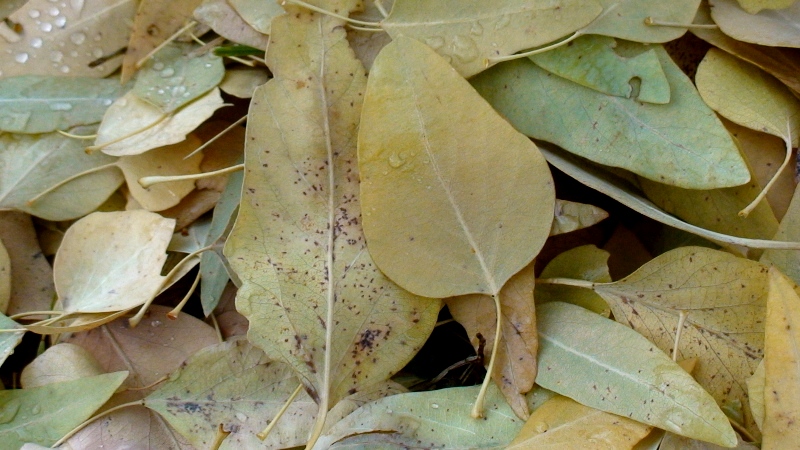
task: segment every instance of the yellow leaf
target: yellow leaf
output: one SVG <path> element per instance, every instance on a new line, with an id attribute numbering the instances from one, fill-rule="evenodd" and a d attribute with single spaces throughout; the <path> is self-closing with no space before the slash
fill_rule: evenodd
<path id="1" fill-rule="evenodd" d="M 746 380 L 751 410 L 753 415 L 753 419 L 760 430 L 763 430 L 763 422 L 765 413 L 764 408 L 765 369 L 763 358 L 751 377 Z"/>
<path id="2" fill-rule="evenodd" d="M 787 8 L 793 4 L 798 0 L 737 0 L 739 4 L 744 10 L 750 14 L 755 14 L 764 9 L 770 9 L 777 10 Z"/>
<path id="3" fill-rule="evenodd" d="M 571 232 L 591 226 L 603 220 L 608 217 L 608 213 L 597 207 L 592 205 L 556 199 L 555 206 L 555 214 L 554 219 L 550 233 L 550 236 Z"/>
<path id="4" fill-rule="evenodd" d="M 764 401 L 765 415 L 762 429 L 763 435 L 762 450 L 795 448 L 800 441 L 800 307 L 800 300 L 794 284 L 776 269 L 772 268 L 769 273 L 769 294 L 767 300 L 766 331 L 764 361 L 766 382 L 764 388 Z"/>

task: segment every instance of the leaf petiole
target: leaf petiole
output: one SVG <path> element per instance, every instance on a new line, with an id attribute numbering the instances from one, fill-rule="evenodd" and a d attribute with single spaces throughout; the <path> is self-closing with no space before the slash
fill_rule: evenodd
<path id="1" fill-rule="evenodd" d="M 324 9 L 300 0 L 283 0 L 282 5 L 288 4 L 286 3 L 297 5 L 321 14 L 340 19 L 348 23 L 356 25 L 360 25 L 373 28 L 381 28 L 381 24 L 377 22 L 367 22 L 349 18 Z"/>
<path id="2" fill-rule="evenodd" d="M 256 435 L 262 441 L 266 439 L 272 430 L 294 400 L 296 397 L 302 390 L 304 386 L 301 382 L 289 397 L 281 408 L 265 429 L 261 432 Z"/>
<path id="3" fill-rule="evenodd" d="M 172 176 L 149 176 L 140 178 L 138 181 L 141 186 L 146 189 L 155 184 L 167 182 L 193 180 L 207 178 L 239 171 L 244 169 L 244 163 L 236 165 L 214 171 L 195 174 Z"/>
<path id="4" fill-rule="evenodd" d="M 117 166 L 116 162 L 114 163 L 108 164 L 92 168 L 68 177 L 49 187 L 33 197 L 26 202 L 28 206 L 32 205 L 43 197 L 57 189 L 83 176 L 102 171 Z"/>
<path id="5" fill-rule="evenodd" d="M 484 60 L 484 66 L 487 67 L 492 64 L 500 62 L 513 60 L 527 57 L 546 52 L 565 45 L 583 35 L 580 29 L 567 38 L 550 45 L 525 52 L 510 55 L 493 57 L 489 57 Z"/>
<path id="6" fill-rule="evenodd" d="M 484 417 L 484 406 L 485 398 L 494 370 L 499 344 L 501 338 L 502 320 L 501 301 L 500 303 L 499 291 L 492 296 L 496 309 L 496 327 L 494 340 L 490 357 L 489 365 L 478 395 L 471 411 L 471 416 L 476 419 Z"/>
<path id="7" fill-rule="evenodd" d="M 536 279 L 536 284 L 553 284 L 571 286 L 579 287 L 589 289 L 594 289 L 598 283 L 595 283 L 584 280 L 565 278 L 545 278 L 541 279 Z"/>
<path id="8" fill-rule="evenodd" d="M 764 199 L 772 186 L 777 180 L 780 175 L 788 165 L 791 159 L 792 153 L 791 123 L 787 120 L 787 134 L 784 140 L 786 147 L 786 151 L 784 160 L 781 165 L 769 181 L 762 190 L 750 204 L 737 214 L 741 217 L 747 217 L 752 210 L 756 208 L 759 203 Z"/>
<path id="9" fill-rule="evenodd" d="M 88 419 L 80 424 L 52 445 L 51 448 L 56 448 L 58 447 L 84 428 L 91 423 L 100 418 L 127 407 L 136 406 L 144 406 L 144 400 L 140 400 L 132 402 L 125 403 L 108 409 Z"/>
<path id="10" fill-rule="evenodd" d="M 697 29 L 717 29 L 719 25 L 713 24 L 684 24 L 672 22 L 662 22 L 657 20 L 652 17 L 648 17 L 644 19 L 644 24 L 650 26 L 657 26 L 678 28 Z"/>

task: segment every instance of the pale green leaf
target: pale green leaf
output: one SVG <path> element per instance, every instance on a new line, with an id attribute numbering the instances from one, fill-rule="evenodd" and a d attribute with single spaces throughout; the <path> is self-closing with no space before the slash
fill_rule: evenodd
<path id="1" fill-rule="evenodd" d="M 59 130 L 66 130 L 75 126 L 92 124 L 100 122 L 106 109 L 117 98 L 124 92 L 125 88 L 119 84 L 118 80 L 110 79 L 99 80 L 95 78 L 81 77 L 50 77 L 32 75 L 0 79 L 0 130 L 15 133 L 43 133 Z"/>
<path id="2" fill-rule="evenodd" d="M 596 35 L 579 37 L 569 45 L 529 57 L 535 64 L 548 71 L 574 82 L 606 94 L 628 98 L 634 93 L 632 84 L 634 78 L 639 80 L 638 94 L 636 98 L 641 102 L 664 104 L 670 101 L 670 87 L 657 56 L 652 49 L 648 50 L 643 46 L 639 48 L 640 53 L 629 56 L 617 50 L 618 44 L 614 38 Z"/>
<path id="3" fill-rule="evenodd" d="M 601 209 L 592 205 L 556 199 L 555 206 L 554 220 L 550 232 L 550 236 L 566 233 L 589 227 L 603 220 L 608 217 L 608 213 Z"/>
<path id="4" fill-rule="evenodd" d="M 289 366 L 276 362 L 270 362 L 262 352 L 242 338 L 208 347 L 196 353 L 165 383 L 145 399 L 145 405 L 160 414 L 196 448 L 208 448 L 212 444 L 220 426 L 231 433 L 224 440 L 221 449 L 260 448 L 266 446 L 273 448 L 283 448 L 303 445 L 308 438 L 308 431 L 313 425 L 317 406 L 305 392 L 301 392 L 291 404 L 266 441 L 260 441 L 256 435 L 266 427 L 300 383 Z"/>
<path id="5" fill-rule="evenodd" d="M 767 288 L 766 269 L 762 264 L 719 251 L 701 247 L 682 247 L 660 255 L 629 276 L 614 283 L 595 285 L 594 290 L 608 302 L 616 320 L 631 327 L 649 339 L 665 352 L 673 350 L 681 314 L 683 319 L 678 347 L 678 359 L 698 358 L 700 363 L 694 373 L 695 378 L 720 404 L 747 403 L 746 379 L 752 374 L 763 354 L 764 340 L 764 320 Z M 749 411 L 745 407 L 745 425 L 754 429 Z"/>
<path id="6" fill-rule="evenodd" d="M 25 332 L 24 328 L 0 312 L 0 329 L 6 330 L 19 329 L 19 331 L 7 332 L 0 333 L 0 367 L 6 358 L 14 352 L 14 348 L 19 344 Z M 5 412 L 0 409 L 0 417 L 4 417 Z"/>
<path id="7" fill-rule="evenodd" d="M 102 405 L 106 402 L 127 377 L 128 372 L 116 372 L 70 381 L 51 384 L 35 388 L 0 391 L 0 405 L 4 405 L 0 413 L 0 438 L 5 448 L 14 449 L 21 447 L 24 443 L 29 442 L 50 446 L 72 429 L 86 419 Z"/>
<path id="8" fill-rule="evenodd" d="M 760 448 L 755 445 L 744 441 L 739 437 L 736 447 L 721 446 L 706 442 L 688 438 L 671 433 L 666 433 L 658 450 L 728 450 L 732 448 L 734 450 L 757 450 Z"/>
<path id="9" fill-rule="evenodd" d="M 767 250 L 763 254 L 760 260 L 766 264 L 773 264 L 783 273 L 795 281 L 795 283 L 800 283 L 800 250 L 794 250 L 790 251 L 782 250 Z M 782 220 L 774 237 L 777 240 L 787 240 L 800 241 L 800 188 L 796 188 L 788 209 Z"/>
<path id="10" fill-rule="evenodd" d="M 174 45 L 168 45 L 159 51 L 148 60 L 139 72 L 132 92 L 139 97 L 157 107 L 164 113 L 170 113 L 202 96 L 218 85 L 223 78 L 225 69 L 221 58 L 209 52 L 201 56 L 192 56 L 186 54 L 192 47 Z"/>
<path id="11" fill-rule="evenodd" d="M 755 14 L 764 9 L 784 9 L 789 7 L 798 0 L 737 0 L 742 9 L 751 14 Z"/>
<path id="12" fill-rule="evenodd" d="M 0 134 L 0 209 L 17 209 L 48 220 L 68 220 L 80 217 L 96 209 L 117 189 L 123 180 L 121 173 L 116 168 L 110 168 L 81 176 L 57 188 L 31 203 L 29 201 L 46 190 L 77 174 L 112 164 L 117 159 L 101 154 L 85 154 L 83 142 L 55 132 L 41 135 Z M 91 133 L 95 128 L 86 127 L 70 130 L 75 133 Z"/>
<path id="13" fill-rule="evenodd" d="M 584 245 L 566 251 L 553 258 L 542 271 L 538 278 L 542 279 L 553 278 L 566 278 L 597 282 L 611 282 L 608 265 L 609 252 L 598 248 L 593 245 Z M 554 284 L 537 283 L 535 287 L 535 299 L 537 304 L 555 301 L 571 303 L 585 308 L 607 317 L 610 315 L 610 309 L 606 301 L 593 291 L 573 286 Z"/>
<path id="14" fill-rule="evenodd" d="M 381 23 L 381 27 L 395 39 L 402 35 L 424 42 L 439 53 L 464 77 L 469 77 L 487 68 L 487 58 L 512 54 L 520 50 L 539 46 L 563 37 L 590 23 L 602 10 L 597 0 L 560 0 L 545 2 L 534 0 L 497 0 L 490 2 L 479 0 L 449 0 L 439 1 L 417 0 L 396 0 L 388 18 Z"/>
<path id="15" fill-rule="evenodd" d="M 136 11 L 136 0 L 89 0 L 57 3 L 47 0 L 31 0 L 8 17 L 10 22 L 19 25 L 23 31 L 16 40 L 0 39 L 0 58 L 1 76 L 34 75 L 104 77 L 115 71 L 121 63 L 121 58 L 113 56 L 127 45 L 131 28 L 119 24 L 132 21 Z"/>
<path id="16" fill-rule="evenodd" d="M 629 328 L 574 305 L 558 302 L 541 304 L 536 310 L 540 342 L 537 384 L 591 407 L 623 416 L 679 434 L 724 445 L 736 445 L 736 435 L 725 416 L 710 395 L 685 371 L 645 338 Z"/>
<path id="17" fill-rule="evenodd" d="M 233 42 L 264 50 L 267 46 L 268 42 L 268 36 L 255 30 L 246 22 L 242 18 L 227 0 L 206 0 L 194 10 L 193 14 L 195 19 L 208 26 L 218 34 Z M 277 5 L 277 2 L 258 2 L 262 5 L 273 4 Z"/>
<path id="18" fill-rule="evenodd" d="M 364 433 L 381 433 L 373 436 L 378 443 L 393 443 L 399 445 L 414 443 L 415 448 L 445 448 L 454 450 L 484 448 L 500 449 L 505 447 L 521 429 L 523 423 L 505 402 L 499 390 L 493 384 L 487 392 L 485 418 L 477 420 L 469 416 L 473 400 L 479 390 L 478 386 L 445 389 L 434 391 L 408 393 L 390 396 L 363 406 L 332 427 L 317 443 L 314 449 L 325 449 L 346 437 Z M 334 448 L 346 448 L 341 445 Z"/>
<path id="19" fill-rule="evenodd" d="M 736 0 L 710 0 L 711 10 L 711 16 L 725 34 L 740 41 L 768 46 L 800 48 L 800 30 L 798 30 L 798 22 L 800 22 L 800 3 L 796 2 L 787 8 L 778 10 L 765 9 L 756 14 L 749 13 L 742 9 Z"/>
<path id="20" fill-rule="evenodd" d="M 361 194 L 365 207 L 364 227 L 372 256 L 383 272 L 406 289 L 421 295 L 444 297 L 474 293 L 497 294 L 506 281 L 530 262 L 542 247 L 551 228 L 555 198 L 552 179 L 545 161 L 533 143 L 515 130 L 501 117 L 438 55 L 428 47 L 410 38 L 400 37 L 384 48 L 373 65 L 366 93 L 359 135 L 359 164 L 362 179 Z"/>
<path id="21" fill-rule="evenodd" d="M 285 13 L 279 2 L 275 1 L 249 0 L 227 0 L 228 2 L 248 24 L 256 30 L 264 34 L 270 34 L 270 28 L 272 19 Z"/>
<path id="22" fill-rule="evenodd" d="M 292 14 L 274 18 L 267 62 L 275 77 L 255 91 L 249 114 L 246 144 L 243 195 L 237 219 L 225 246 L 225 255 L 243 283 L 237 295 L 237 309 L 251 321 L 248 337 L 272 359 L 289 363 L 311 396 L 321 405 L 316 424 L 320 427 L 328 410 L 344 397 L 387 379 L 406 364 L 429 336 L 441 303 L 407 293 L 380 273 L 367 251 L 360 220 L 359 181 L 355 141 L 366 75 L 347 44 L 341 20 L 296 9 Z"/>
<path id="23" fill-rule="evenodd" d="M 601 15 L 580 32 L 584 34 L 596 34 L 614 37 L 644 43 L 661 43 L 677 39 L 685 33 L 686 28 L 661 26 L 651 26 L 646 24 L 646 19 L 651 18 L 660 22 L 667 22 L 675 24 L 690 24 L 701 2 L 701 0 L 672 0 L 668 2 L 657 0 L 599 0 L 603 8 Z"/>
<path id="24" fill-rule="evenodd" d="M 54 274 L 56 290 L 65 312 L 99 313 L 125 310 L 138 306 L 151 299 L 159 292 L 165 280 L 160 272 L 166 258 L 166 249 L 174 227 L 174 219 L 166 219 L 155 213 L 139 210 L 122 212 L 94 213 L 79 220 L 67 230 L 54 262 Z"/>
<path id="25" fill-rule="evenodd" d="M 749 172 L 732 139 L 712 110 L 705 105 L 692 84 L 661 47 L 654 47 L 671 87 L 671 102 L 664 105 L 641 103 L 636 100 L 606 95 L 551 74 L 527 60 L 511 61 L 484 73 L 471 81 L 477 90 L 518 129 L 532 137 L 554 143 L 576 154 L 602 164 L 626 169 L 655 181 L 692 189 L 706 189 L 741 185 L 749 180 Z"/>
<path id="26" fill-rule="evenodd" d="M 695 79 L 699 93 L 707 104 L 721 115 L 740 125 L 777 136 L 797 147 L 800 140 L 800 100 L 793 96 L 790 90 L 776 79 L 753 65 L 721 51 L 711 48 L 698 67 Z"/>

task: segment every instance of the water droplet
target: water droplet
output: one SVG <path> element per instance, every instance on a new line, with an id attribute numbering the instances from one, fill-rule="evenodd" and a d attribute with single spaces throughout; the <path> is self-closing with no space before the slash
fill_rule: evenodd
<path id="1" fill-rule="evenodd" d="M 67 66 L 65 65 L 61 67 L 60 70 L 62 73 L 66 73 L 65 74 L 70 72 L 70 68 Z"/>
<path id="2" fill-rule="evenodd" d="M 471 26 L 470 33 L 474 35 L 479 36 L 483 34 L 483 26 L 477 21 Z"/>
<path id="3" fill-rule="evenodd" d="M 543 421 L 539 421 L 541 422 L 536 422 L 534 425 L 535 430 L 539 433 L 543 433 L 547 431 L 549 429 L 549 425 L 545 422 Z"/>
<path id="4" fill-rule="evenodd" d="M 504 15 L 496 22 L 495 26 L 495 30 L 499 30 L 508 26 L 511 20 L 510 16 L 508 15 Z"/>
<path id="5" fill-rule="evenodd" d="M 112 104 L 112 100 L 110 99 L 104 99 L 102 102 L 103 105 L 106 106 L 110 106 Z"/>
<path id="6" fill-rule="evenodd" d="M 84 0 L 70 0 L 70 5 L 71 7 L 76 13 L 80 12 L 83 8 L 84 4 Z"/>
<path id="7" fill-rule="evenodd" d="M 37 9 L 33 9 L 28 12 L 29 17 L 35 19 L 39 17 L 40 17 L 41 14 L 40 11 L 36 10 Z"/>
<path id="8" fill-rule="evenodd" d="M 390 166 L 393 168 L 398 168 L 405 164 L 405 159 L 400 155 L 396 153 L 392 153 L 390 156 L 388 161 Z"/>
<path id="9" fill-rule="evenodd" d="M 99 48 L 96 48 L 92 50 L 92 56 L 96 58 L 101 58 L 104 54 L 103 50 Z"/>
<path id="10" fill-rule="evenodd" d="M 430 404 L 430 407 L 434 409 L 438 409 L 439 407 L 439 405 L 435 403 L 431 403 L 433 404 Z"/>
<path id="11" fill-rule="evenodd" d="M 159 70 L 159 71 L 164 69 L 164 64 L 160 62 L 157 62 L 153 64 L 153 69 L 155 70 Z"/>
<path id="12" fill-rule="evenodd" d="M 16 54 L 14 58 L 16 62 L 21 63 L 25 63 L 29 58 L 29 57 L 28 53 L 23 52 L 21 53 Z"/>
<path id="13" fill-rule="evenodd" d="M 453 40 L 453 55 L 464 63 L 472 61 L 476 59 L 479 53 L 477 46 L 474 40 L 468 36 L 464 35 L 456 35 Z"/>
<path id="14" fill-rule="evenodd" d="M 50 32 L 52 29 L 52 24 L 51 24 L 47 22 L 42 22 L 40 25 L 40 30 L 44 32 Z"/>
<path id="15" fill-rule="evenodd" d="M 161 72 L 161 76 L 164 78 L 172 77 L 173 76 L 175 72 L 174 69 L 168 67 L 168 68 L 163 69 Z"/>
<path id="16" fill-rule="evenodd" d="M 41 408 L 39 405 L 35 405 L 31 410 L 31 413 L 35 415 L 40 413 L 41 412 Z"/>
<path id="17" fill-rule="evenodd" d="M 389 409 L 387 409 L 386 412 L 388 414 L 393 414 L 393 410 Z"/>
<path id="18" fill-rule="evenodd" d="M 54 24 L 60 28 L 66 27 L 65 26 L 67 21 L 65 16 L 59 16 L 54 20 Z"/>
<path id="19" fill-rule="evenodd" d="M 173 77 L 168 80 L 168 84 L 172 86 L 176 86 L 181 84 L 184 82 L 185 78 L 181 76 L 177 76 Z"/>
<path id="20" fill-rule="evenodd" d="M 434 37 L 429 37 L 424 40 L 427 45 L 435 50 L 441 48 L 445 43 L 445 42 L 444 38 L 437 36 L 432 36 Z"/>
<path id="21" fill-rule="evenodd" d="M 77 45 L 81 45 L 86 39 L 86 35 L 84 33 L 78 32 L 77 33 L 73 33 L 70 37 L 70 41 L 75 44 Z"/>
<path id="22" fill-rule="evenodd" d="M 50 6 L 47 11 L 49 15 L 55 17 L 59 15 L 60 14 L 60 10 L 56 7 L 54 6 Z"/>
<path id="23" fill-rule="evenodd" d="M 69 111 L 73 108 L 72 104 L 68 103 L 56 102 L 58 103 L 54 103 L 49 106 L 51 110 L 56 111 Z"/>
<path id="24" fill-rule="evenodd" d="M 38 38 L 35 38 L 31 39 L 30 43 L 31 47 L 36 48 L 41 48 L 43 44 L 43 40 L 42 39 L 37 37 Z"/>
<path id="25" fill-rule="evenodd" d="M 156 328 L 161 326 L 162 324 L 162 322 L 158 320 L 153 320 L 151 323 L 151 327 L 152 327 Z"/>
<path id="26" fill-rule="evenodd" d="M 246 422 L 248 418 L 248 416 L 240 412 L 236 412 L 238 413 L 235 413 L 235 417 L 240 421 L 242 422 Z"/>
<path id="27" fill-rule="evenodd" d="M 63 53 L 59 51 L 52 51 L 50 54 L 50 60 L 54 62 L 58 62 L 62 61 L 63 57 Z"/>
<path id="28" fill-rule="evenodd" d="M 212 64 L 210 63 L 205 63 L 204 66 L 206 68 L 211 68 L 212 66 Z"/>
<path id="29" fill-rule="evenodd" d="M 160 95 L 163 95 L 165 93 L 164 89 L 158 89 L 157 93 Z"/>

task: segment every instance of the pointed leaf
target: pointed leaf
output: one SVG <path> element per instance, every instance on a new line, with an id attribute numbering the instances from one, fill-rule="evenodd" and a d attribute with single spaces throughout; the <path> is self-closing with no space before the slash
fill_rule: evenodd
<path id="1" fill-rule="evenodd" d="M 645 338 L 631 329 L 574 305 L 558 302 L 542 304 L 537 309 L 537 321 L 540 340 L 539 367 L 536 383 L 588 406 L 620 415 L 679 434 L 727 446 L 736 445 L 736 435 L 725 416 L 708 393 L 686 372 Z"/>
<path id="2" fill-rule="evenodd" d="M 608 217 L 608 213 L 601 209 L 592 205 L 556 199 L 554 219 L 550 232 L 550 236 L 566 233 L 589 227 L 603 220 Z"/>
<path id="3" fill-rule="evenodd" d="M 729 36 L 740 41 L 768 46 L 800 48 L 800 31 L 796 28 L 800 18 L 800 4 L 796 2 L 787 8 L 778 10 L 765 9 L 756 14 L 749 13 L 742 9 L 736 0 L 710 0 L 711 10 L 711 15 L 722 31 Z"/>
<path id="4" fill-rule="evenodd" d="M 30 75 L 0 79 L 0 130 L 15 133 L 43 133 L 59 130 L 67 130 L 75 126 L 92 124 L 100 122 L 107 107 L 126 90 L 116 79 L 100 79 L 85 77 L 50 77 Z"/>
<path id="5" fill-rule="evenodd" d="M 591 22 L 602 10 L 596 0 L 559 0 L 551 2 L 541 2 L 533 0 L 499 0 L 489 3 L 478 0 L 453 0 L 432 2 L 425 0 L 396 0 L 388 18 L 380 24 L 394 40 L 402 35 L 424 42 L 438 52 L 464 77 L 470 77 L 486 68 L 486 59 L 491 56 L 505 56 L 521 50 L 536 47 L 566 36 Z"/>
<path id="6" fill-rule="evenodd" d="M 486 72 L 472 81 L 477 90 L 502 114 L 527 135 L 554 143 L 571 152 L 602 164 L 626 169 L 652 180 L 691 189 L 706 189 L 741 185 L 749 180 L 749 173 L 733 141 L 716 116 L 700 98 L 691 82 L 672 61 L 663 48 L 654 47 L 671 87 L 671 102 L 664 105 L 641 103 L 635 100 L 605 95 L 555 76 L 526 60 L 512 61 Z"/>
<path id="7" fill-rule="evenodd" d="M 365 208 L 364 226 L 372 256 L 383 272 L 406 289 L 421 295 L 444 297 L 474 293 L 496 294 L 507 280 L 531 261 L 541 248 L 550 231 L 555 198 L 549 168 L 533 143 L 512 128 L 438 55 L 428 47 L 410 38 L 400 37 L 384 48 L 373 65 L 367 89 L 359 136 L 359 163 L 362 178 L 361 193 Z"/>
<path id="8" fill-rule="evenodd" d="M 19 329 L 19 331 L 11 332 L 6 332 L 0 333 L 0 366 L 6 359 L 6 358 L 14 352 L 14 348 L 20 343 L 26 330 L 21 326 L 3 314 L 0 313 L 0 329 L 6 330 L 15 329 Z"/>
<path id="9" fill-rule="evenodd" d="M 0 424 L 0 438 L 6 448 L 19 448 L 27 441 L 49 446 L 86 419 L 108 399 L 127 377 L 127 372 L 115 372 L 76 380 L 52 384 L 30 389 L 4 390 L 0 392 L 0 404 L 4 405 L 3 412 L 4 421 Z"/>
<path id="10" fill-rule="evenodd" d="M 592 245 L 584 245 L 566 251 L 553 258 L 542 271 L 539 278 L 568 278 L 602 283 L 611 281 L 608 265 L 609 253 Z M 588 309 L 606 317 L 610 317 L 610 309 L 605 300 L 593 291 L 573 286 L 537 283 L 535 290 L 535 298 L 537 304 L 555 301 L 571 303 Z"/>
<path id="11" fill-rule="evenodd" d="M 750 408 L 755 422 L 759 430 L 763 430 L 763 422 L 765 414 L 764 399 L 765 401 L 764 391 L 766 382 L 765 375 L 765 368 L 763 358 L 751 377 L 746 380 Z"/>
<path id="12" fill-rule="evenodd" d="M 65 312 L 99 313 L 126 310 L 142 304 L 155 296 L 164 284 L 164 278 L 160 273 L 166 257 L 165 251 L 170 239 L 175 220 L 162 218 L 159 214 L 141 211 L 93 213 L 81 219 L 67 230 L 54 262 L 54 274 L 56 290 Z"/>

